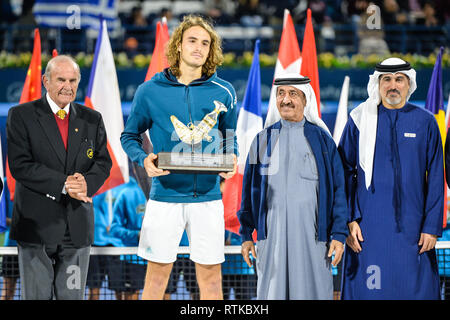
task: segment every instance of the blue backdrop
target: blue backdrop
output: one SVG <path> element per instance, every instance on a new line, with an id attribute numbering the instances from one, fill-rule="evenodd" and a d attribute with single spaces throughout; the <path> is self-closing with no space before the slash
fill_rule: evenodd
<path id="1" fill-rule="evenodd" d="M 347 74 L 350 78 L 350 85 L 349 100 L 365 100 L 367 96 L 366 86 L 369 79 L 369 74 L 373 73 L 373 69 L 320 69 L 319 74 L 321 89 L 321 100 L 338 101 L 343 81 Z M 8 102 L 17 103 L 20 97 L 27 69 L 0 69 L 0 102 Z M 119 69 L 117 70 L 122 102 L 132 101 L 137 86 L 141 84 L 145 78 L 147 69 Z M 224 79 L 230 81 L 236 89 L 238 100 L 242 100 L 245 90 L 248 77 L 249 69 L 245 68 L 219 68 L 218 75 Z M 432 68 L 417 70 L 417 80 L 418 88 L 412 97 L 417 100 L 425 100 L 432 72 Z M 270 90 L 273 80 L 274 68 L 261 68 L 261 91 L 263 101 L 268 100 L 270 95 Z M 84 101 L 89 80 L 90 68 L 82 68 L 82 79 L 79 88 L 77 100 Z M 448 98 L 450 91 L 450 69 L 443 69 L 443 81 L 444 97 Z"/>
<path id="2" fill-rule="evenodd" d="M 350 76 L 349 111 L 367 98 L 367 85 L 369 74 L 373 73 L 373 69 L 338 69 L 334 70 L 320 69 L 319 74 L 321 86 L 322 117 L 332 133 L 334 125 L 338 102 L 343 80 L 346 75 Z M 6 137 L 5 128 L 7 112 L 11 106 L 16 105 L 19 101 L 26 73 L 26 69 L 1 69 L 0 74 L 0 130 L 4 159 L 6 154 Z M 125 122 L 127 118 L 131 107 L 132 99 L 137 88 L 145 78 L 147 69 L 117 69 L 124 118 Z M 239 108 L 244 95 L 247 82 L 249 69 L 243 68 L 234 69 L 230 68 L 220 68 L 218 72 L 219 76 L 231 82 L 236 90 Z M 417 70 L 417 80 L 418 88 L 412 96 L 411 102 L 423 107 L 432 73 L 432 68 Z M 265 119 L 270 92 L 273 79 L 274 68 L 261 68 L 261 80 L 262 108 L 263 118 Z M 89 80 L 90 68 L 82 68 L 82 76 L 77 95 L 77 101 L 83 103 Z M 450 69 L 444 69 L 443 74 L 444 104 L 446 108 L 450 89 Z"/>

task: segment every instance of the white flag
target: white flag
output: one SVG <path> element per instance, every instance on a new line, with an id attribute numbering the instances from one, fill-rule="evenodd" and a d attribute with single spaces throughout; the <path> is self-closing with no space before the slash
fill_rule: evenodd
<path id="1" fill-rule="evenodd" d="M 349 83 L 350 79 L 349 76 L 345 76 L 341 92 L 336 118 L 333 135 L 333 138 L 337 146 L 338 145 L 343 131 L 348 119 L 348 105 Z"/>
<path id="2" fill-rule="evenodd" d="M 128 160 L 127 156 L 121 147 L 120 136 L 124 129 L 124 125 L 120 95 L 117 77 L 113 55 L 105 20 L 103 19 L 97 40 L 95 52 L 85 104 L 90 107 L 101 113 L 104 122 L 108 140 L 108 148 L 112 161 L 112 166 L 109 177 L 97 193 L 101 193 L 109 189 L 129 181 Z"/>

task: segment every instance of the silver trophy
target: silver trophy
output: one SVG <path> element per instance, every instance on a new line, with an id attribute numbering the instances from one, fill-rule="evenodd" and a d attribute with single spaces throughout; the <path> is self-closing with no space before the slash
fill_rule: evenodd
<path id="1" fill-rule="evenodd" d="M 220 154 L 202 153 L 194 152 L 194 146 L 204 140 L 211 142 L 213 137 L 209 136 L 209 131 L 214 127 L 217 122 L 218 115 L 222 112 L 227 112 L 226 106 L 222 103 L 215 100 L 214 103 L 215 107 L 213 111 L 205 115 L 201 122 L 196 126 L 192 124 L 186 126 L 173 115 L 170 118 L 175 130 L 180 140 L 192 146 L 192 152 L 159 152 L 155 163 L 158 168 L 170 171 L 176 173 L 193 173 L 216 174 L 222 172 L 229 172 L 234 170 L 234 159 L 233 154 Z"/>

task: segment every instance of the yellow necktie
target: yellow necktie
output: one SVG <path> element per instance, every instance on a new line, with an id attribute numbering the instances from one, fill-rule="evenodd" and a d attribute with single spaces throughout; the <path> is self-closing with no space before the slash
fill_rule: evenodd
<path id="1" fill-rule="evenodd" d="M 63 120 L 64 120 L 64 119 L 66 115 L 66 111 L 62 109 L 58 110 L 60 111 L 56 111 L 58 112 L 56 113 L 59 118 Z"/>

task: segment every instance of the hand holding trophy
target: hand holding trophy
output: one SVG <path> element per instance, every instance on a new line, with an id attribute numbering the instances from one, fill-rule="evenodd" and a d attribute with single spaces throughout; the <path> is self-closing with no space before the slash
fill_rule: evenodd
<path id="1" fill-rule="evenodd" d="M 193 146 L 205 140 L 211 143 L 212 137 L 207 133 L 215 126 L 219 112 L 227 112 L 227 109 L 223 103 L 214 100 L 215 109 L 209 113 L 205 115 L 201 122 L 196 126 L 192 124 L 189 126 L 185 125 L 174 116 L 170 117 L 178 137 L 184 142 L 192 146 L 192 152 L 159 152 L 155 157 L 155 167 L 158 171 L 151 172 L 159 175 L 168 174 L 169 172 L 180 173 L 193 173 L 214 174 L 235 172 L 235 167 L 236 157 L 234 154 L 220 153 L 215 154 L 211 153 L 202 153 L 194 152 Z"/>

